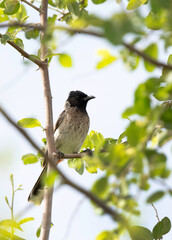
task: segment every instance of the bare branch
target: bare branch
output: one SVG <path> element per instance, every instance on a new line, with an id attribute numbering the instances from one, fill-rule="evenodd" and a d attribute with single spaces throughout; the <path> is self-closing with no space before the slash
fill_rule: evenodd
<path id="1" fill-rule="evenodd" d="M 30 2 L 29 2 L 26 0 L 20 0 L 25 3 L 31 7 L 39 12 L 41 12 L 40 8 L 37 7 Z"/>
<path id="2" fill-rule="evenodd" d="M 82 193 L 88 198 L 91 200 L 101 208 L 105 211 L 104 212 L 111 216 L 114 220 L 118 222 L 122 222 L 127 229 L 129 228 L 129 224 L 124 218 L 124 217 L 115 210 L 108 206 L 107 206 L 105 202 L 98 198 L 94 194 L 80 186 L 72 181 L 58 168 L 56 166 L 52 158 L 48 157 L 47 159 L 52 168 L 61 176 L 64 182 L 65 183 L 81 193 Z M 11 118 L 3 109 L 4 108 L 0 107 L 0 111 L 7 120 L 24 136 L 36 150 L 40 151 L 42 155 L 45 156 L 44 152 L 43 155 L 42 152 L 38 147 L 36 143 L 29 137 L 25 130 L 22 129 L 16 125 L 16 124 Z"/>
<path id="3" fill-rule="evenodd" d="M 44 62 L 35 58 L 29 54 L 16 44 L 15 43 L 11 41 L 7 41 L 7 43 L 17 50 L 21 55 L 31 61 L 37 65 L 41 68 L 44 66 Z M 2 34 L 0 34 L 0 39 L 2 36 Z"/>

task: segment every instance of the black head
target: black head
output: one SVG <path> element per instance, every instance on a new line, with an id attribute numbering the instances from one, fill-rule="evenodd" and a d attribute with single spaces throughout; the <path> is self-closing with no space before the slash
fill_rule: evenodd
<path id="1" fill-rule="evenodd" d="M 77 90 L 78 91 L 71 91 L 69 94 L 67 101 L 70 105 L 70 107 L 77 107 L 82 110 L 86 110 L 86 106 L 88 101 L 96 97 L 92 96 L 89 96 L 82 92 Z"/>

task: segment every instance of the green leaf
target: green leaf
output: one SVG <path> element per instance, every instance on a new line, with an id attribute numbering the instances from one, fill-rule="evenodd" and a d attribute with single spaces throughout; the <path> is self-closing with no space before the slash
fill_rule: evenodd
<path id="1" fill-rule="evenodd" d="M 162 11 L 160 10 L 164 8 L 165 9 L 170 9 L 171 5 L 171 0 L 164 0 L 166 1 L 158 0 L 150 0 L 151 5 L 152 9 L 154 12 L 157 12 Z"/>
<path id="2" fill-rule="evenodd" d="M 146 84 L 140 84 L 135 92 L 135 107 L 134 105 L 136 113 L 142 116 L 148 115 L 147 114 L 150 110 L 150 99 L 149 94 L 147 90 Z"/>
<path id="3" fill-rule="evenodd" d="M 71 14 L 71 15 L 74 20 L 78 19 L 78 18 L 80 15 L 80 10 L 78 2 L 77 2 L 74 0 L 69 0 L 67 4 L 67 7 L 69 11 Z"/>
<path id="4" fill-rule="evenodd" d="M 89 135 L 87 135 L 83 144 L 81 150 L 86 149 L 87 149 L 87 148 L 92 150 L 94 147 L 94 145 L 91 140 Z"/>
<path id="5" fill-rule="evenodd" d="M 29 30 L 25 31 L 25 37 L 28 39 L 32 39 L 30 38 L 35 39 L 39 36 L 39 31 L 35 29 L 31 29 L 33 30 Z"/>
<path id="6" fill-rule="evenodd" d="M 123 112 L 122 117 L 123 118 L 129 119 L 128 118 L 128 117 L 136 113 L 134 107 L 129 107 Z"/>
<path id="7" fill-rule="evenodd" d="M 159 87 L 153 95 L 157 100 L 162 101 L 171 100 L 172 86 L 172 84 L 170 83 L 165 86 Z"/>
<path id="8" fill-rule="evenodd" d="M 166 123 L 171 123 L 172 125 L 172 109 L 167 109 L 162 113 L 161 118 L 161 120 L 165 122 Z"/>
<path id="9" fill-rule="evenodd" d="M 144 227 L 138 226 L 134 226 L 132 227 L 131 227 L 129 232 L 132 240 L 153 240 L 153 236 L 150 230 Z"/>
<path id="10" fill-rule="evenodd" d="M 103 177 L 99 179 L 93 184 L 92 188 L 92 192 L 98 196 L 99 197 L 103 199 L 107 199 L 106 198 L 109 192 L 109 188 L 108 179 L 107 177 Z"/>
<path id="11" fill-rule="evenodd" d="M 19 11 L 17 12 L 16 17 L 18 20 L 19 21 L 24 21 L 27 16 L 27 12 L 25 7 L 23 6 L 25 5 L 20 5 Z"/>
<path id="12" fill-rule="evenodd" d="M 4 13 L 3 9 L 0 9 L 0 23 L 6 21 L 10 20 L 8 19 L 10 18 L 6 15 Z"/>
<path id="13" fill-rule="evenodd" d="M 118 240 L 118 239 L 117 235 L 110 231 L 104 231 L 99 234 L 98 235 L 96 238 L 96 240 Z"/>
<path id="14" fill-rule="evenodd" d="M 11 239 L 11 232 L 9 232 L 5 230 L 0 228 L 0 238 L 1 236 L 4 238 L 1 238 L 2 240 L 7 239 L 9 239 L 7 240 Z M 13 234 L 13 240 L 26 240 L 22 238 Z"/>
<path id="15" fill-rule="evenodd" d="M 127 10 L 133 10 L 139 7 L 148 1 L 146 0 L 130 0 L 130 1 L 127 6 Z"/>
<path id="16" fill-rule="evenodd" d="M 126 130 L 126 134 L 128 142 L 131 146 L 136 146 L 140 143 L 145 141 L 146 135 L 146 130 L 144 126 L 144 123 L 139 121 L 135 121 L 137 122 L 131 122 L 129 126 Z"/>
<path id="17" fill-rule="evenodd" d="M 23 40 L 19 38 L 16 38 L 12 41 L 21 48 L 24 49 L 24 47 Z"/>
<path id="18" fill-rule="evenodd" d="M 72 68 L 72 61 L 71 57 L 67 54 L 60 54 L 59 59 L 60 64 L 64 67 L 70 68 L 71 66 Z"/>
<path id="19" fill-rule="evenodd" d="M 122 33 L 122 28 L 120 31 L 117 27 L 112 21 L 106 21 L 104 24 L 104 28 L 105 36 L 109 41 L 115 45 L 116 45 L 121 43 L 123 34 Z"/>
<path id="20" fill-rule="evenodd" d="M 154 30 L 159 30 L 164 27 L 167 22 L 167 13 L 166 11 L 162 11 L 158 13 L 153 13 L 155 12 L 151 11 L 150 12 L 146 18 L 146 21 L 145 21 L 147 28 Z"/>
<path id="21" fill-rule="evenodd" d="M 19 221 L 18 224 L 21 225 L 27 222 L 32 221 L 35 219 L 32 217 L 27 217 L 29 218 L 24 218 Z"/>
<path id="22" fill-rule="evenodd" d="M 1 36 L 1 43 L 5 45 L 7 42 L 7 41 L 11 41 L 12 39 L 12 38 L 9 34 L 5 34 Z"/>
<path id="23" fill-rule="evenodd" d="M 161 199 L 165 194 L 165 192 L 163 191 L 158 191 L 156 192 L 155 192 L 148 197 L 146 201 L 148 203 L 152 203 L 157 201 Z"/>
<path id="24" fill-rule="evenodd" d="M 96 149 L 100 150 L 101 146 L 103 146 L 104 142 L 104 138 L 102 134 L 98 132 L 92 130 L 89 135 L 91 141 L 94 146 L 95 150 L 98 150 Z"/>
<path id="25" fill-rule="evenodd" d="M 101 4 L 105 2 L 107 0 L 93 0 L 91 1 L 95 4 Z"/>
<path id="26" fill-rule="evenodd" d="M 102 60 L 98 63 L 97 63 L 96 67 L 97 69 L 101 69 L 107 66 L 113 62 L 118 58 L 114 56 L 112 56 L 109 52 L 109 51 L 102 49 L 98 51 L 98 56 L 99 54 L 102 58 Z"/>
<path id="27" fill-rule="evenodd" d="M 41 225 L 40 225 L 36 232 L 37 239 L 38 237 L 39 239 L 41 232 Z"/>
<path id="28" fill-rule="evenodd" d="M 6 219 L 2 221 L 0 221 L 0 226 L 12 227 L 13 225 L 13 228 L 17 229 L 21 231 L 23 231 L 19 224 L 14 220 L 10 219 Z"/>
<path id="29" fill-rule="evenodd" d="M 153 59 L 155 59 L 155 61 L 158 57 L 158 48 L 156 44 L 152 44 L 150 45 L 143 51 L 144 53 L 145 54 Z M 144 65 L 147 71 L 151 72 L 152 71 L 156 68 L 156 66 L 152 64 L 145 60 L 144 61 Z"/>
<path id="30" fill-rule="evenodd" d="M 161 220 L 161 221 L 156 224 L 153 229 L 153 233 L 154 239 L 161 239 L 163 235 L 167 234 L 170 231 L 171 227 L 171 223 L 169 218 L 165 217 Z"/>
<path id="31" fill-rule="evenodd" d="M 80 175 L 82 175 L 84 171 L 84 164 L 82 159 L 69 159 L 68 161 L 68 165 L 70 168 L 74 168 Z"/>
<path id="32" fill-rule="evenodd" d="M 30 164 L 32 164 L 38 162 L 39 160 L 37 156 L 33 154 L 27 154 L 22 156 L 22 160 L 25 165 Z"/>
<path id="33" fill-rule="evenodd" d="M 26 118 L 19 120 L 17 123 L 17 125 L 24 128 L 28 128 L 41 127 L 41 124 L 39 120 L 32 118 Z"/>
<path id="34" fill-rule="evenodd" d="M 11 208 L 10 203 L 9 205 L 9 201 L 7 197 L 8 196 L 5 196 L 5 200 L 9 208 Z"/>
<path id="35" fill-rule="evenodd" d="M 19 8 L 20 8 L 20 4 L 18 0 L 5 0 L 4 2 L 5 10 L 4 8 L 4 13 L 7 15 L 12 15 L 18 12 Z"/>

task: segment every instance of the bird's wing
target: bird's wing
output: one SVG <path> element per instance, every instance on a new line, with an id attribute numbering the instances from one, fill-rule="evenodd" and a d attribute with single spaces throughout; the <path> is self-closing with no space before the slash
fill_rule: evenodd
<path id="1" fill-rule="evenodd" d="M 59 116 L 59 117 L 55 125 L 54 130 L 54 134 L 55 132 L 58 128 L 62 122 L 65 116 L 65 109 Z"/>

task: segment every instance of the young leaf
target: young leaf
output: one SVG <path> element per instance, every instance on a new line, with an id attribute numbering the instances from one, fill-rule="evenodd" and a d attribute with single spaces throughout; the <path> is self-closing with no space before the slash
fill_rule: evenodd
<path id="1" fill-rule="evenodd" d="M 8 200 L 7 196 L 5 196 L 5 200 L 7 204 L 9 207 L 10 209 L 11 207 Z"/>
<path id="2" fill-rule="evenodd" d="M 17 125 L 24 128 L 28 128 L 41 127 L 41 124 L 39 120 L 32 118 L 26 118 L 19 120 L 17 123 Z"/>
<path id="3" fill-rule="evenodd" d="M 27 222 L 32 221 L 35 219 L 33 217 L 29 217 L 27 218 L 22 219 L 17 223 L 20 225 L 21 225 Z"/>
<path id="4" fill-rule="evenodd" d="M 39 161 L 38 157 L 36 155 L 32 154 L 27 154 L 22 156 L 22 160 L 25 165 L 35 163 Z"/>
<path id="5" fill-rule="evenodd" d="M 64 67 L 70 68 L 71 66 L 72 68 L 72 61 L 71 57 L 67 54 L 60 54 L 59 59 L 60 64 Z"/>
<path id="6" fill-rule="evenodd" d="M 129 232 L 132 240 L 153 240 L 153 236 L 150 230 L 144 227 L 140 226 L 134 226 L 132 227 L 131 227 Z"/>
<path id="7" fill-rule="evenodd" d="M 69 159 L 68 161 L 68 165 L 70 168 L 74 168 L 80 175 L 82 175 L 84 171 L 84 164 L 82 159 Z"/>
<path id="8" fill-rule="evenodd" d="M 24 49 L 24 47 L 23 40 L 19 38 L 16 38 L 13 40 L 15 44 L 19 46 L 20 48 Z"/>
<path id="9" fill-rule="evenodd" d="M 39 239 L 41 232 L 41 225 L 40 225 L 36 232 L 37 239 L 38 237 Z"/>
<path id="10" fill-rule="evenodd" d="M 13 228 L 15 228 L 21 231 L 23 231 L 19 224 L 14 220 L 10 219 L 6 219 L 0 222 L 0 226 L 4 226 L 9 227 L 13 226 Z"/>
<path id="11" fill-rule="evenodd" d="M 7 240 L 11 239 L 11 232 L 9 232 L 1 228 L 0 229 L 0 234 L 1 240 L 6 240 L 9 239 Z M 13 240 L 26 240 L 22 238 L 13 234 Z"/>
<path id="12" fill-rule="evenodd" d="M 127 10 L 133 10 L 139 7 L 148 1 L 146 0 L 130 0 L 130 1 L 127 6 Z"/>
<path id="13" fill-rule="evenodd" d="M 97 63 L 96 67 L 97 69 L 101 69 L 107 66 L 113 62 L 118 58 L 114 56 L 112 56 L 109 52 L 109 51 L 102 49 L 100 50 L 99 50 L 97 54 L 101 56 L 102 60 L 101 61 Z"/>
<path id="14" fill-rule="evenodd" d="M 118 240 L 118 238 L 113 232 L 109 231 L 104 231 L 99 234 L 98 235 L 96 238 L 96 240 Z"/>
<path id="15" fill-rule="evenodd" d="M 9 18 L 6 14 L 5 16 L 3 9 L 0 9 L 0 23 L 5 21 L 9 20 Z"/>
<path id="16" fill-rule="evenodd" d="M 155 43 L 150 45 L 144 50 L 144 53 L 148 56 L 149 56 L 154 59 L 157 59 L 158 55 L 158 48 L 156 44 Z M 147 61 L 144 61 L 144 65 L 147 71 L 151 72 L 152 71 L 156 68 L 156 66 L 152 64 Z"/>

